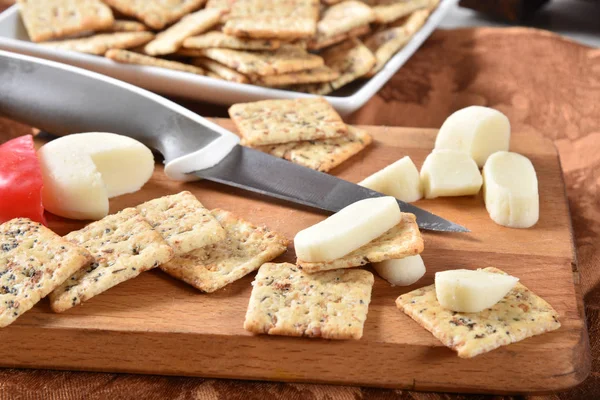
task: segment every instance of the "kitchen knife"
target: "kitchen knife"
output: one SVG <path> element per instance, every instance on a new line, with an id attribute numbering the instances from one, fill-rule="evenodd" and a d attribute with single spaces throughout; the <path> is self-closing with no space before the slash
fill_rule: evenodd
<path id="1" fill-rule="evenodd" d="M 382 194 L 327 174 L 315 171 L 240 145 L 238 137 L 225 129 L 156 94 L 112 78 L 82 69 L 54 62 L 8 52 L 0 50 L 0 115 L 31 125 L 53 134 L 62 135 L 80 132 L 101 131 L 117 133 L 131 137 L 160 152 L 165 158 L 165 172 L 171 179 L 188 180 L 202 178 L 327 211 L 335 212 L 356 201 L 367 198 L 382 196 Z M 416 214 L 419 228 L 436 231 L 468 232 L 467 229 L 412 205 L 398 201 L 402 211 Z"/>

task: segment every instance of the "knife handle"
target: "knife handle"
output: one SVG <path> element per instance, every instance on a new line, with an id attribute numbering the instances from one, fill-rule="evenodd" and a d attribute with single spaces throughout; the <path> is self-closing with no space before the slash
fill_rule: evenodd
<path id="1" fill-rule="evenodd" d="M 239 138 L 231 132 L 164 98 L 146 90 L 103 75 L 68 65 L 0 50 L 0 116 L 4 116 L 57 135 L 64 135 L 81 132 L 99 131 L 115 133 L 131 137 L 158 151 L 165 157 L 165 173 L 173 179 L 182 180 L 196 179 L 186 173 L 213 167 L 220 162 L 239 142 Z"/>

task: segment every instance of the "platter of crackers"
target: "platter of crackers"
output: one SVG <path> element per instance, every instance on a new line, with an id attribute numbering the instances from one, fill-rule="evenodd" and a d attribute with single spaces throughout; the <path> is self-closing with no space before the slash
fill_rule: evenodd
<path id="1" fill-rule="evenodd" d="M 339 1 L 297 0 L 185 0 L 172 5 L 156 0 L 142 2 L 130 0 L 21 0 L 0 15 L 0 49 L 49 59 L 96 71 L 160 93 L 221 104 L 268 99 L 290 99 L 322 94 L 342 114 L 347 114 L 361 107 L 391 78 L 421 45 L 440 22 L 455 0 L 352 0 Z"/>

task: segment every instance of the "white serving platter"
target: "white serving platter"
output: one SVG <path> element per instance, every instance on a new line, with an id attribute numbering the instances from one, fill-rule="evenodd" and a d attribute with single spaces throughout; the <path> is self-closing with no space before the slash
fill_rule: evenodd
<path id="1" fill-rule="evenodd" d="M 267 99 L 288 99 L 313 96 L 307 94 L 284 90 L 274 89 L 247 84 L 234 83 L 193 74 L 154 67 L 120 64 L 103 57 L 68 51 L 46 48 L 30 41 L 19 14 L 18 6 L 16 4 L 0 14 L 0 49 L 60 62 L 98 72 L 162 94 L 223 105 Z M 325 98 L 343 115 L 350 114 L 364 105 L 404 64 L 423 43 L 440 23 L 446 13 L 456 4 L 458 0 L 442 0 L 438 7 L 406 46 L 392 58 L 380 72 L 370 79 L 358 81 L 343 87 Z"/>

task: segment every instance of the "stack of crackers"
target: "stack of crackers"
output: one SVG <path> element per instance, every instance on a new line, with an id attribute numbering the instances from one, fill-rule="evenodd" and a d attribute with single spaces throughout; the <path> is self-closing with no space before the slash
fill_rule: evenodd
<path id="1" fill-rule="evenodd" d="M 361 128 L 346 125 L 332 106 L 323 98 L 314 98 L 287 100 L 268 100 L 249 103 L 236 104 L 230 107 L 229 114 L 236 125 L 242 144 L 315 170 L 326 172 L 339 165 L 368 146 L 372 141 L 371 136 Z"/>
<path id="2" fill-rule="evenodd" d="M 344 0 L 242 0 L 201 0 L 163 1 L 159 0 L 18 0 L 22 17 L 31 40 L 48 47 L 105 56 L 117 62 L 160 67 L 229 81 L 325 95 L 358 79 L 371 77 L 380 70 L 391 57 L 403 47 L 425 22 L 440 0 Z"/>

